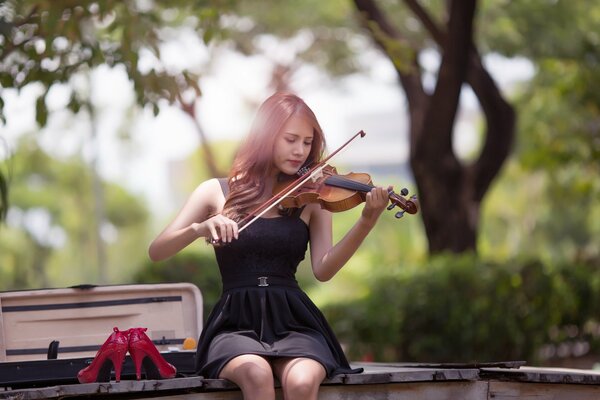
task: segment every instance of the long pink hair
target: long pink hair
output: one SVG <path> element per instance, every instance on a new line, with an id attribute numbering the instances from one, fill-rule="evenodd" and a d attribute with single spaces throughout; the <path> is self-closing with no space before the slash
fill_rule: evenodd
<path id="1" fill-rule="evenodd" d="M 276 139 L 286 123 L 293 116 L 304 118 L 312 125 L 314 137 L 309 155 L 303 167 L 320 161 L 325 147 L 325 141 L 322 130 L 313 112 L 302 99 L 292 93 L 277 92 L 264 101 L 259 108 L 248 136 L 237 152 L 229 176 L 229 183 L 230 191 L 224 206 L 223 214 L 239 222 L 243 218 L 259 205 L 259 201 L 265 190 L 265 177 L 272 175 L 274 169 L 273 160 L 274 147 Z"/>

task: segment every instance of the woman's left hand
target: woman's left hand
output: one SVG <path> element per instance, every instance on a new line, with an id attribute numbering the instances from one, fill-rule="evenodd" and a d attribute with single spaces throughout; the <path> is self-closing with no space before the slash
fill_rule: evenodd
<path id="1" fill-rule="evenodd" d="M 389 200 L 389 190 L 393 190 L 392 185 L 387 189 L 380 187 L 376 187 L 371 190 L 366 196 L 366 203 L 363 209 L 362 213 L 362 217 L 370 222 L 375 223 L 385 208 L 388 204 Z"/>

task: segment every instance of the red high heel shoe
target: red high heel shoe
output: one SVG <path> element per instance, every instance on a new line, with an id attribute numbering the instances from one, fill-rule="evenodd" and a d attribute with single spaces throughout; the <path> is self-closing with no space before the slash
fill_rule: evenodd
<path id="1" fill-rule="evenodd" d="M 119 331 L 117 327 L 113 327 L 114 331 L 100 348 L 92 361 L 90 365 L 79 371 L 77 377 L 80 383 L 102 382 L 106 382 L 110 381 L 111 361 L 114 367 L 116 382 L 120 381 L 122 367 L 128 348 L 128 331 Z"/>
<path id="2" fill-rule="evenodd" d="M 134 363 L 137 381 L 141 379 L 141 368 L 142 362 L 148 379 L 163 379 L 175 377 L 177 371 L 175 367 L 164 359 L 148 336 L 144 333 L 148 328 L 131 328 L 129 338 L 129 352 Z"/>

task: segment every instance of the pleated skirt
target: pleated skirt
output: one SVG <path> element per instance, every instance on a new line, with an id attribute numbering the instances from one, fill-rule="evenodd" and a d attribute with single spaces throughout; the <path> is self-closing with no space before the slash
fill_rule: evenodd
<path id="1" fill-rule="evenodd" d="M 238 287 L 226 290 L 210 314 L 200 337 L 196 358 L 196 366 L 198 374 L 207 378 L 218 378 L 221 370 L 231 359 L 244 354 L 255 354 L 270 359 L 283 357 L 303 357 L 313 359 L 322 364 L 326 371 L 328 377 L 341 374 L 362 372 L 362 368 L 351 368 L 335 335 L 321 312 L 305 293 L 300 288 L 286 285 L 271 285 L 267 287 L 253 286 Z"/>

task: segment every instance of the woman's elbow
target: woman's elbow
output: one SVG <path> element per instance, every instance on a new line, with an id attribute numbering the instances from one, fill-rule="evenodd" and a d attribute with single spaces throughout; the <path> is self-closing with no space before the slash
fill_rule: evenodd
<path id="1" fill-rule="evenodd" d="M 326 282 L 332 279 L 333 277 L 333 275 L 315 271 L 315 273 L 314 274 L 316 279 L 320 282 Z"/>
<path id="2" fill-rule="evenodd" d="M 154 253 L 152 249 L 153 248 L 149 248 L 148 250 L 148 254 L 149 258 L 152 262 L 156 262 L 160 261 L 160 259 L 157 254 Z"/>
<path id="3" fill-rule="evenodd" d="M 157 247 L 154 243 L 154 242 L 149 246 L 148 251 L 148 255 L 151 261 L 156 262 L 163 261 L 166 257 L 160 253 L 159 249 Z"/>

